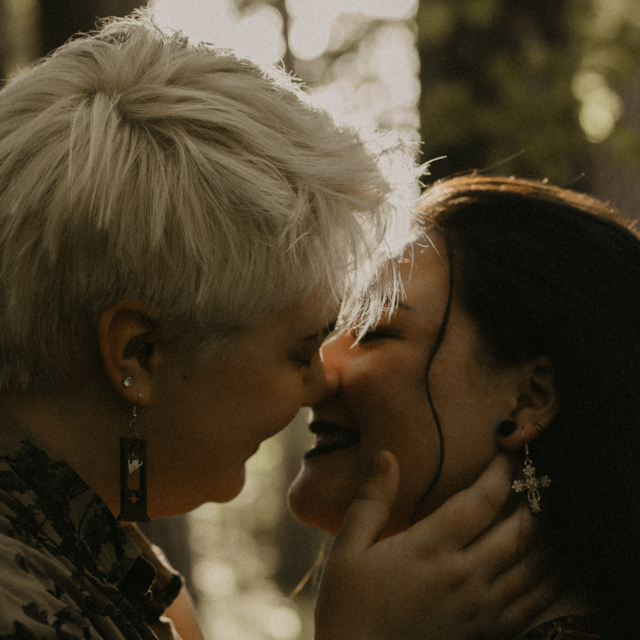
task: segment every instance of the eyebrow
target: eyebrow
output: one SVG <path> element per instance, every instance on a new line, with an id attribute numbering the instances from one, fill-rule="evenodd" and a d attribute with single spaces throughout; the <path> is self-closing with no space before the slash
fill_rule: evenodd
<path id="1" fill-rule="evenodd" d="M 404 302 L 400 300 L 396 299 L 393 303 L 393 307 L 391 308 L 392 301 L 387 297 L 384 302 L 386 312 L 392 313 L 398 309 L 402 309 L 402 310 L 414 313 L 415 309 Z"/>
<path id="2" fill-rule="evenodd" d="M 314 340 L 321 339 L 323 340 L 331 333 L 336 329 L 337 320 L 335 320 L 329 324 L 318 332 L 307 335 L 302 338 L 302 342 L 310 342 Z"/>

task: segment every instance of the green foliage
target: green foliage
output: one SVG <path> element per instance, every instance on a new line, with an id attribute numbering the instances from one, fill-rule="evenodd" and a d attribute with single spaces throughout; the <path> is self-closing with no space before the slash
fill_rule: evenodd
<path id="1" fill-rule="evenodd" d="M 549 179 L 560 184 L 568 184 L 587 171 L 595 151 L 640 166 L 640 137 L 631 120 L 624 114 L 620 97 L 631 81 L 637 80 L 640 55 L 640 9 L 636 0 L 421 0 L 417 18 L 422 90 L 420 108 L 424 159 L 446 155 L 447 159 L 433 165 L 433 174 L 444 175 L 474 168 L 492 168 L 493 172 Z"/>

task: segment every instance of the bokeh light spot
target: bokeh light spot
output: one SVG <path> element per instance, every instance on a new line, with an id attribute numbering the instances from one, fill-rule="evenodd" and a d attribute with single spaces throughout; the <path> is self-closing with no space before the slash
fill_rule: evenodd
<path id="1" fill-rule="evenodd" d="M 576 75 L 572 84 L 572 91 L 581 103 L 579 114 L 579 122 L 588 140 L 594 143 L 600 143 L 606 140 L 612 133 L 623 112 L 623 106 L 622 101 L 618 94 L 610 88 L 606 80 L 601 74 L 594 71 L 583 71 Z"/>

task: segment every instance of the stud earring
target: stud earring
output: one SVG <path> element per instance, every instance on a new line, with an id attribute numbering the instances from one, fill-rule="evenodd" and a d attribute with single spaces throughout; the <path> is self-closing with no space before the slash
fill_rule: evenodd
<path id="1" fill-rule="evenodd" d="M 528 443 L 525 443 L 525 456 L 523 474 L 524 472 L 524 480 L 517 480 L 513 482 L 512 487 L 516 494 L 526 490 L 530 509 L 534 513 L 541 513 L 540 502 L 540 487 L 549 487 L 551 480 L 546 476 L 536 477 L 535 472 L 535 468 L 529 455 Z"/>
<path id="2" fill-rule="evenodd" d="M 137 405 L 133 405 L 132 414 L 129 425 L 128 437 L 120 439 L 120 513 L 116 519 L 123 521 L 148 522 L 150 519 L 147 513 L 147 444 L 145 440 L 138 437 L 137 428 Z M 130 388 L 133 384 L 133 380 L 130 376 L 123 380 L 123 385 Z M 141 396 L 138 392 L 140 403 Z"/>
<path id="3" fill-rule="evenodd" d="M 123 382 L 123 386 L 127 387 L 125 388 L 129 388 L 133 387 L 134 383 L 134 381 L 132 377 L 130 376 L 128 376 L 124 378 Z"/>
<path id="4" fill-rule="evenodd" d="M 517 427 L 517 423 L 513 420 L 504 420 L 499 424 L 497 428 L 497 432 L 499 437 L 507 437 L 515 433 Z"/>

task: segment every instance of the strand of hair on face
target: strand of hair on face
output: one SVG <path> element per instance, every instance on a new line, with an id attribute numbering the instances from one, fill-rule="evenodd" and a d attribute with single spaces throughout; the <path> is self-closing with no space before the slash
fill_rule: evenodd
<path id="1" fill-rule="evenodd" d="M 444 451 L 445 453 L 444 440 L 440 420 L 433 401 L 429 383 L 429 374 L 434 359 L 443 341 L 448 323 L 453 299 L 453 289 L 454 271 L 453 254 L 449 242 L 444 237 L 449 269 L 449 288 L 447 301 L 442 320 L 426 365 L 425 382 L 428 401 L 431 409 L 438 435 L 440 448 L 439 453 L 439 461 L 436 475 L 433 481 L 421 497 L 417 504 L 412 517 L 412 523 L 416 523 L 416 514 L 418 509 L 436 485 L 440 477 L 444 461 Z"/>

